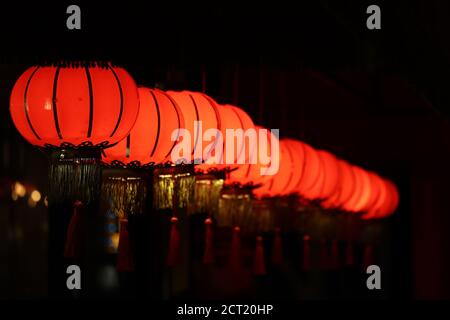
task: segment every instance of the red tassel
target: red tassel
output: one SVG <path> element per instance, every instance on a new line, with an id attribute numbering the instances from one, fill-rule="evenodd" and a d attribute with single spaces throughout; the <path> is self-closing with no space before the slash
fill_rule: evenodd
<path id="1" fill-rule="evenodd" d="M 203 261 L 206 265 L 214 262 L 213 238 L 212 221 L 210 218 L 207 218 L 204 223 L 205 223 L 205 249 L 203 259 Z"/>
<path id="2" fill-rule="evenodd" d="M 231 267 L 234 269 L 240 269 L 241 264 L 240 257 L 240 227 L 237 226 L 233 228 L 232 240 L 231 243 L 230 258 L 229 262 Z"/>
<path id="3" fill-rule="evenodd" d="M 172 216 L 171 221 L 171 225 L 170 236 L 168 252 L 167 261 L 167 266 L 171 267 L 175 266 L 178 262 L 179 258 L 179 251 L 180 239 L 178 228 L 177 226 L 178 222 L 178 218 Z"/>
<path id="4" fill-rule="evenodd" d="M 354 255 L 353 246 L 352 242 L 348 241 L 346 247 L 345 254 L 346 260 L 345 258 L 346 264 L 346 266 L 353 266 L 354 264 Z"/>
<path id="5" fill-rule="evenodd" d="M 83 226 L 82 219 L 82 214 L 81 212 L 83 205 L 78 199 L 74 204 L 73 209 L 73 213 L 71 217 L 66 236 L 66 239 L 64 251 L 64 257 L 69 258 L 77 258 L 80 256 L 82 244 L 82 230 Z"/>
<path id="6" fill-rule="evenodd" d="M 368 244 L 369 245 L 366 245 L 364 249 L 363 266 L 364 270 L 366 270 L 368 266 L 373 265 L 374 263 L 374 250 L 372 245 Z"/>
<path id="7" fill-rule="evenodd" d="M 330 266 L 332 270 L 337 270 L 339 267 L 339 250 L 338 241 L 335 239 L 332 240 L 331 249 L 331 253 Z"/>
<path id="8" fill-rule="evenodd" d="M 310 239 L 311 239 L 309 235 L 304 235 L 303 240 L 303 256 L 302 267 L 303 271 L 310 271 L 311 269 L 311 256 Z"/>
<path id="9" fill-rule="evenodd" d="M 322 270 L 328 270 L 330 267 L 329 259 L 327 249 L 327 245 L 326 240 L 322 239 L 320 242 L 320 257 L 319 263 L 321 271 Z"/>
<path id="10" fill-rule="evenodd" d="M 255 260 L 254 269 L 255 275 L 259 275 L 258 276 L 267 274 L 266 273 L 265 262 L 264 253 L 263 240 L 262 236 L 257 236 L 256 241 Z"/>
<path id="11" fill-rule="evenodd" d="M 128 220 L 124 219 L 120 219 L 120 229 L 118 249 L 117 262 L 116 267 L 118 271 L 134 271 L 134 263 L 131 251 L 128 226 Z"/>
<path id="12" fill-rule="evenodd" d="M 283 254 L 282 241 L 281 232 L 280 228 L 276 228 L 275 231 L 274 239 L 273 243 L 272 262 L 275 265 L 281 265 L 283 261 Z"/>

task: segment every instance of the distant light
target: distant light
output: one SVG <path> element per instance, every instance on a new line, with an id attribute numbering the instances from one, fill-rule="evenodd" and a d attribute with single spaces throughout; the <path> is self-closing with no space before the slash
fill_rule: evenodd
<path id="1" fill-rule="evenodd" d="M 39 191 L 38 190 L 34 190 L 34 192 L 33 190 L 30 196 L 31 198 L 34 202 L 39 202 L 41 199 L 41 195 Z"/>
<path id="2" fill-rule="evenodd" d="M 48 207 L 48 200 L 47 196 L 45 196 L 44 201 L 45 208 L 46 207 Z"/>
<path id="3" fill-rule="evenodd" d="M 18 197 L 24 197 L 26 193 L 26 188 L 20 182 L 16 182 L 14 186 L 14 191 Z"/>
<path id="4" fill-rule="evenodd" d="M 13 201 L 17 201 L 18 200 L 18 196 L 16 192 L 13 190 L 11 194 L 11 197 Z"/>
<path id="5" fill-rule="evenodd" d="M 36 203 L 31 197 L 29 198 L 28 199 L 28 203 L 29 207 L 33 208 L 36 207 Z"/>

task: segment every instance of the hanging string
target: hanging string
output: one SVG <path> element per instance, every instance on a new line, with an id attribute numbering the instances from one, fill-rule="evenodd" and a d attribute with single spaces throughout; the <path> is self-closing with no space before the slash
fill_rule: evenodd
<path id="1" fill-rule="evenodd" d="M 233 85 L 233 96 L 232 100 L 234 105 L 239 105 L 239 80 L 240 73 L 239 64 L 237 63 L 236 62 L 234 70 Z"/>
<path id="2" fill-rule="evenodd" d="M 263 59 L 264 58 L 260 57 L 260 63 L 259 72 L 260 70 L 259 77 L 259 104 L 258 113 L 259 111 L 258 123 L 264 123 L 264 119 L 263 115 L 264 111 L 264 83 L 263 64 Z"/>
<path id="3" fill-rule="evenodd" d="M 202 93 L 206 93 L 206 70 L 204 65 L 201 72 L 201 73 Z"/>

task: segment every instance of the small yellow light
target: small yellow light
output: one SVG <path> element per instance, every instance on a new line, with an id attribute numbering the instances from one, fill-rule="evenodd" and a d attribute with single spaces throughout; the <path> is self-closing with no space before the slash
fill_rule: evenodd
<path id="1" fill-rule="evenodd" d="M 14 186 L 14 191 L 17 195 L 19 197 L 24 197 L 26 193 L 26 188 L 20 182 L 16 182 Z"/>
<path id="2" fill-rule="evenodd" d="M 33 190 L 30 196 L 31 198 L 34 202 L 39 202 L 41 199 L 41 195 L 39 191 L 38 190 L 34 190 L 34 192 Z"/>

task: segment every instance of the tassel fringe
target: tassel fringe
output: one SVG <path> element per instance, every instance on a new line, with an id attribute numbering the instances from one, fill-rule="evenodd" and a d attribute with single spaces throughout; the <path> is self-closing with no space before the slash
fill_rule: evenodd
<path id="1" fill-rule="evenodd" d="M 207 213 L 214 216 L 217 214 L 219 203 L 220 196 L 224 181 L 223 179 L 218 179 L 213 176 L 205 176 L 197 175 L 195 181 L 194 200 L 194 204 L 189 211 L 189 213 Z"/>
<path id="2" fill-rule="evenodd" d="M 73 202 L 78 200 L 87 205 L 99 197 L 100 193 L 102 170 L 100 164 L 100 155 L 99 150 L 93 150 L 88 154 L 83 154 L 82 150 L 70 151 L 60 150 L 54 152 L 51 157 L 49 172 L 49 193 L 48 197 L 50 202 L 60 203 L 66 201 Z"/>
<path id="3" fill-rule="evenodd" d="M 142 214 L 145 206 L 147 190 L 147 183 L 145 178 L 137 176 L 131 177 L 117 177 L 111 176 L 105 178 L 102 185 L 102 198 L 110 204 L 110 208 L 116 213 L 119 218 L 123 218 L 128 215 Z"/>
<path id="4" fill-rule="evenodd" d="M 154 207 L 157 209 L 172 209 L 175 207 L 184 208 L 189 206 L 193 198 L 195 179 L 192 166 L 185 166 L 188 168 L 173 166 L 175 167 L 161 168 L 155 169 L 153 191 Z"/>

